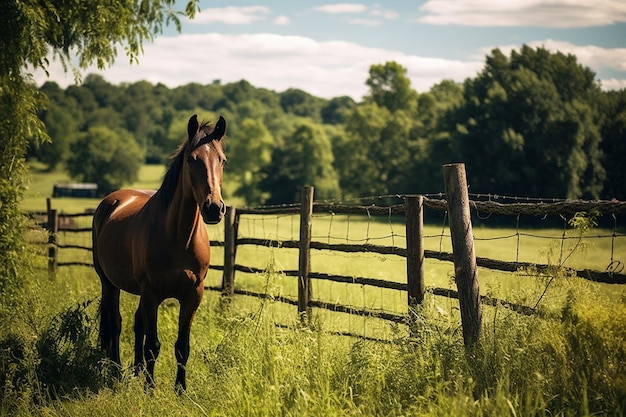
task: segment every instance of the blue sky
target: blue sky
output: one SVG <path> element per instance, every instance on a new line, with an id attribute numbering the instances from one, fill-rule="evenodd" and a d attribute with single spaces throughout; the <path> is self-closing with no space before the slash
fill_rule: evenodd
<path id="1" fill-rule="evenodd" d="M 475 76 L 484 66 L 485 55 L 497 47 L 507 54 L 525 44 L 576 55 L 580 63 L 592 69 L 605 90 L 626 88 L 626 0 L 480 0 L 368 1 L 348 2 L 284 0 L 265 1 L 243 0 L 222 1 L 202 0 L 200 12 L 193 21 L 184 20 L 182 34 L 170 27 L 153 42 L 145 45 L 139 64 L 130 65 L 121 48 L 116 63 L 102 72 L 91 67 L 82 74 L 100 73 L 111 83 L 133 82 L 143 79 L 173 87 L 191 82 L 207 84 L 219 79 L 223 83 L 245 79 L 256 86 L 281 91 L 291 88 L 299 88 L 317 96 L 330 98 L 347 94 L 358 100 L 368 91 L 365 83 L 370 65 L 394 60 L 406 67 L 414 89 L 422 93 L 444 78 L 459 81 Z M 65 75 L 60 65 L 53 61 L 49 77 L 36 72 L 36 81 L 54 80 L 64 87 L 73 82 L 72 74 Z"/>

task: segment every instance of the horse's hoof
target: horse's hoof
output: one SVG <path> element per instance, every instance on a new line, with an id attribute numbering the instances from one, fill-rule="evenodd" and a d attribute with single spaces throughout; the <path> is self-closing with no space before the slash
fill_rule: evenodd
<path id="1" fill-rule="evenodd" d="M 184 383 L 177 382 L 175 385 L 175 392 L 177 395 L 181 395 L 185 393 L 186 391 L 186 384 Z"/>

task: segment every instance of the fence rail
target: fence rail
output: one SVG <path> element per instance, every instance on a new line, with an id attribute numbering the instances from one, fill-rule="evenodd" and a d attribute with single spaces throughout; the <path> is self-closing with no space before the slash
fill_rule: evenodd
<path id="1" fill-rule="evenodd" d="M 455 270 L 458 275 L 454 251 L 450 253 L 423 249 L 423 208 L 440 211 L 450 212 L 450 199 L 404 195 L 405 203 L 383 207 L 372 205 L 351 205 L 313 202 L 312 188 L 302 195 L 306 205 L 298 204 L 281 206 L 246 208 L 228 208 L 224 225 L 224 241 L 212 240 L 210 245 L 224 248 L 224 265 L 211 266 L 212 270 L 222 270 L 222 286 L 206 286 L 210 290 L 219 291 L 228 296 L 243 295 L 265 298 L 270 297 L 278 301 L 297 306 L 301 317 L 310 316 L 310 308 L 320 308 L 352 314 L 375 317 L 396 322 L 405 322 L 409 315 L 344 305 L 311 298 L 310 283 L 312 279 L 380 288 L 407 292 L 408 311 L 423 300 L 424 291 L 429 291 L 435 295 L 458 299 L 469 298 L 472 302 L 476 294 L 464 294 L 464 289 L 457 290 L 425 286 L 422 261 L 426 258 L 455 263 Z M 406 247 L 366 244 L 328 243 L 312 240 L 310 230 L 313 213 L 321 213 L 378 216 L 393 216 L 404 215 L 406 222 Z M 235 272 L 256 274 L 263 273 L 262 269 L 236 263 L 237 246 L 251 245 L 275 248 L 290 248 L 299 250 L 298 269 L 282 271 L 285 276 L 298 277 L 298 299 L 283 296 L 274 296 L 235 287 Z M 349 253 L 358 252 L 400 256 L 407 260 L 407 282 L 396 282 L 367 277 L 356 277 L 310 271 L 310 249 Z M 582 212 L 594 212 L 605 215 L 626 213 L 626 202 L 614 201 L 574 201 L 501 203 L 494 201 L 466 201 L 467 208 L 484 213 L 513 216 L 526 215 L 542 216 L 553 215 L 571 215 Z M 287 215 L 300 214 L 300 239 L 280 240 L 237 236 L 241 216 L 256 215 Z M 47 226 L 50 231 L 49 250 L 49 268 L 52 273 L 59 267 L 72 265 L 91 266 L 88 262 L 58 262 L 58 251 L 62 249 L 91 250 L 88 246 L 76 244 L 60 244 L 56 237 L 59 232 L 70 233 L 82 233 L 91 232 L 90 228 L 78 227 L 69 220 L 92 215 L 92 213 L 71 214 L 60 214 L 48 206 Z M 546 272 L 550 270 L 550 265 L 521 262 L 511 262 L 472 256 L 476 266 L 506 272 L 515 272 L 527 267 Z M 603 283 L 626 284 L 626 275 L 620 272 L 570 269 L 570 273 L 584 279 Z M 487 296 L 477 296 L 480 303 L 493 306 L 502 305 L 521 314 L 534 314 L 535 308 Z M 470 277 L 469 286 L 478 286 L 477 277 Z"/>

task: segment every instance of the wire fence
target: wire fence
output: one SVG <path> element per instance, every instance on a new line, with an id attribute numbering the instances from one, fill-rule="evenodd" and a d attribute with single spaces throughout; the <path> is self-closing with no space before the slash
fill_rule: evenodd
<path id="1" fill-rule="evenodd" d="M 507 274 L 497 276 L 491 281 L 524 277 L 524 271 L 548 275 L 556 267 L 565 270 L 569 275 L 601 283 L 626 284 L 624 269 L 626 241 L 623 223 L 626 203 L 617 201 L 575 201 L 472 194 L 470 204 L 474 220 L 487 223 L 495 216 L 506 216 L 509 220 L 508 227 L 474 229 L 478 267 Z M 407 236 L 405 225 L 407 195 L 385 195 L 338 202 L 319 201 L 314 203 L 311 235 L 313 296 L 306 302 L 310 308 L 400 323 L 406 322 L 408 285 L 406 276 Z M 226 271 L 225 262 L 219 263 L 220 254 L 226 259 L 225 229 L 213 227 L 210 231 L 214 253 L 207 289 L 224 292 L 224 275 L 238 273 L 232 293 L 298 306 L 297 279 L 300 275 L 298 259 L 300 224 L 300 204 L 236 209 L 235 255 L 246 264 L 233 262 L 233 272 Z M 428 210 L 438 214 L 439 220 L 426 225 L 423 234 L 427 292 L 456 300 L 459 292 L 454 289 L 454 272 L 445 194 L 423 195 L 423 205 Z M 64 214 L 52 210 L 39 216 L 50 229 L 49 251 L 51 271 L 68 266 L 91 266 L 91 213 Z M 480 299 L 485 305 L 502 305 L 522 314 L 533 314 L 543 297 L 543 293 L 533 302 L 524 304 L 506 300 L 501 295 L 506 292 L 485 292 Z M 560 223 L 560 227 L 529 229 L 522 227 L 524 217 L 552 220 L 551 225 Z M 575 216 L 586 216 L 592 226 L 598 219 L 611 226 L 584 230 L 571 226 Z M 576 250 L 599 241 L 591 260 L 579 257 Z M 339 329 L 337 333 L 350 333 L 362 325 L 351 323 L 347 331 Z M 539 262 L 536 253 L 545 249 L 547 262 Z M 368 338 L 364 328 L 360 333 Z"/>

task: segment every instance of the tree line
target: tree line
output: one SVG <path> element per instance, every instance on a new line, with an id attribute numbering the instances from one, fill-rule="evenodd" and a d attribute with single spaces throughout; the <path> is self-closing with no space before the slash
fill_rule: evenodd
<path id="1" fill-rule="evenodd" d="M 480 73 L 460 84 L 446 79 L 422 94 L 412 88 L 406 68 L 395 62 L 371 65 L 366 83 L 370 91 L 359 103 L 349 97 L 319 98 L 297 88 L 279 92 L 254 87 L 245 80 L 224 84 L 217 80 L 207 85 L 193 83 L 174 88 L 145 81 L 114 86 L 99 75 L 88 75 L 82 84 L 63 89 L 49 81 L 39 88 L 49 99 L 48 107 L 39 113 L 53 142 L 30 146 L 29 156 L 38 158 L 52 169 L 63 167 L 77 180 L 96 182 L 105 189 L 117 188 L 135 179 L 141 163 L 165 163 L 184 135 L 186 121 L 194 113 L 214 121 L 221 114 L 229 121 L 227 175 L 237 189 L 231 191 L 250 204 L 275 204 L 296 202 L 303 185 L 315 185 L 317 199 L 334 199 L 403 193 L 430 193 L 442 191 L 442 163 L 465 162 L 471 192 L 534 197 L 626 199 L 626 166 L 623 162 L 626 149 L 626 90 L 604 92 L 592 71 L 578 63 L 575 56 L 525 46 L 507 56 L 494 48 Z"/>

